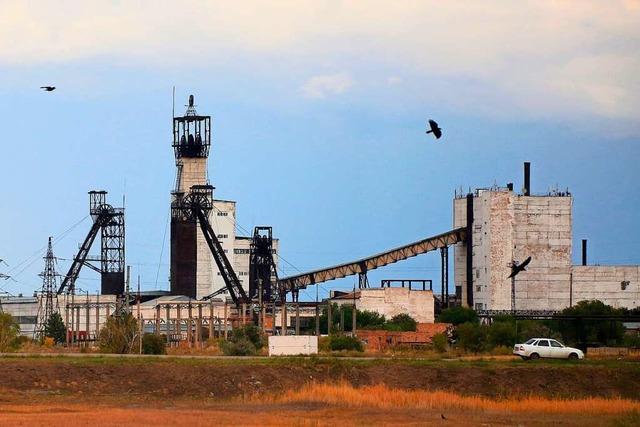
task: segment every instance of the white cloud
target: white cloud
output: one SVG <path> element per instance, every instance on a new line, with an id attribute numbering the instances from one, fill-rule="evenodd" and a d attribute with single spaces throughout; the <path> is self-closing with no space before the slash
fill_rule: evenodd
<path id="1" fill-rule="evenodd" d="M 320 69 L 346 69 L 358 76 L 359 81 L 375 81 L 388 86 L 401 82 L 392 76 L 402 75 L 402 88 L 422 87 L 431 99 L 437 99 L 450 108 L 464 108 L 475 113 L 486 106 L 504 110 L 506 114 L 543 115 L 560 110 L 574 116 L 596 114 L 640 120 L 640 62 L 637 58 L 637 47 L 640 43 L 640 9 L 638 0 L 585 0 L 578 2 L 547 0 L 525 0 L 510 3 L 499 0 L 442 2 L 425 0 L 371 1 L 347 0 L 326 2 L 291 0 L 225 2 L 200 0 L 136 2 L 102 0 L 53 2 L 42 0 L 11 0 L 0 2 L 0 66 L 19 69 L 54 63 L 70 64 L 104 58 L 121 67 L 148 67 L 155 70 L 176 68 L 188 64 L 205 69 L 221 69 L 218 65 L 241 64 L 237 67 L 285 82 L 295 81 Z M 346 75 L 312 77 L 302 88 L 306 97 L 321 98 L 349 89 L 353 83 Z M 363 83 L 358 90 L 371 89 Z"/>
<path id="2" fill-rule="evenodd" d="M 341 94 L 351 87 L 353 83 L 352 79 L 347 74 L 333 74 L 329 75 L 319 75 L 311 78 L 302 86 L 301 91 L 305 97 L 316 99 L 324 99 L 327 95 Z"/>

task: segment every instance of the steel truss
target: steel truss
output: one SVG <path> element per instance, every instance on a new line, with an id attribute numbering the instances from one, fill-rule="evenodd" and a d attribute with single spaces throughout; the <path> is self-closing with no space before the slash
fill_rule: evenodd
<path id="1" fill-rule="evenodd" d="M 190 221 L 197 220 L 214 259 L 232 299 L 237 306 L 244 303 L 249 303 L 249 299 L 241 285 L 239 280 L 218 239 L 208 219 L 211 210 L 213 205 L 213 187 L 209 185 L 196 185 L 191 187 L 190 192 L 185 196 L 181 196 L 177 195 L 176 199 L 172 202 L 172 217 L 181 221 Z M 211 298 L 212 295 L 204 297 L 205 300 Z"/>
<path id="2" fill-rule="evenodd" d="M 467 236 L 467 228 L 459 228 L 451 231 L 416 242 L 376 255 L 355 261 L 323 269 L 284 278 L 279 280 L 278 286 L 285 292 L 306 288 L 307 286 L 356 274 L 366 274 L 366 272 L 396 262 L 441 248 L 445 248 L 449 246 L 466 240 Z"/>
<path id="3" fill-rule="evenodd" d="M 71 266 L 58 289 L 56 294 L 75 292 L 75 282 L 83 265 L 86 265 L 92 269 L 101 273 L 101 288 L 103 294 L 123 294 L 124 289 L 125 239 L 124 209 L 116 209 L 106 203 L 106 191 L 90 191 L 90 213 L 93 220 L 93 224 L 73 261 Z M 89 262 L 97 260 L 88 258 L 88 253 L 99 231 L 101 231 L 101 269 L 93 265 Z"/>

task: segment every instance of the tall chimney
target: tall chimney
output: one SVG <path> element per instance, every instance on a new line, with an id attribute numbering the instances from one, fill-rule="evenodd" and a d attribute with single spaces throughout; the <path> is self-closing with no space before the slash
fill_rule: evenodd
<path id="1" fill-rule="evenodd" d="M 524 165 L 524 195 L 526 196 L 530 196 L 530 162 L 525 162 Z"/>
<path id="2" fill-rule="evenodd" d="M 587 264 L 587 241 L 586 239 L 582 239 L 582 266 L 586 266 Z"/>

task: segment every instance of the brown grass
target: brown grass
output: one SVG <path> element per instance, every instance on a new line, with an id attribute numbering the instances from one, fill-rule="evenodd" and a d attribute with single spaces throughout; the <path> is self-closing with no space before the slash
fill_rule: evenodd
<path id="1" fill-rule="evenodd" d="M 640 411 L 640 402 L 621 398 L 609 399 L 597 398 L 575 399 L 550 399 L 532 396 L 524 398 L 494 400 L 478 396 L 462 396 L 449 392 L 441 391 L 392 389 L 382 384 L 355 388 L 347 383 L 333 384 L 323 384 L 311 383 L 297 390 L 286 391 L 279 395 L 271 396 L 258 395 L 245 397 L 242 400 L 248 403 L 254 402 L 283 404 L 294 403 L 320 403 L 333 406 L 356 408 L 372 408 L 383 409 L 406 408 L 451 411 L 470 411 L 474 412 L 560 414 L 607 415 L 627 413 L 633 411 Z"/>

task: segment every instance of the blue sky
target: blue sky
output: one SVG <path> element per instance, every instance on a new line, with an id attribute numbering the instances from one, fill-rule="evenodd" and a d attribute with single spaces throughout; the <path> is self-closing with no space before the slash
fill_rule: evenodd
<path id="1" fill-rule="evenodd" d="M 29 294 L 40 287 L 47 237 L 54 236 L 59 271 L 64 273 L 89 229 L 88 190 L 107 190 L 109 202 L 118 208 L 126 195 L 127 261 L 145 289 L 167 289 L 169 271 L 167 219 L 175 171 L 171 139 L 172 86 L 176 87 L 176 114 L 183 114 L 188 94 L 194 94 L 199 113 L 211 115 L 214 128 L 208 175 L 218 198 L 237 201 L 238 224 L 246 230 L 269 224 L 280 241 L 283 276 L 361 258 L 452 229 L 453 191 L 511 183 L 521 188 L 523 161 L 532 163 L 532 192 L 545 193 L 550 187 L 569 188 L 574 197 L 574 262 L 580 262 L 580 239 L 589 240 L 589 263 L 639 265 L 640 151 L 640 1 L 489 1 L 485 2 L 375 1 L 170 2 L 78 1 L 5 1 L 0 3 L 0 113 L 3 125 L 2 200 L 0 214 L 0 273 L 13 277 L 0 283 L 2 291 Z M 432 279 L 440 284 L 440 256 L 435 252 L 370 273 L 371 284 L 394 278 Z M 97 273 L 83 270 L 78 287 L 92 292 L 100 287 Z M 429 117 L 439 121 L 445 135 L 438 141 L 425 134 Z M 352 288 L 356 278 L 322 284 L 320 290 Z M 41 92 L 41 85 L 57 86 L 53 93 Z M 313 289 L 301 297 L 313 298 Z"/>

